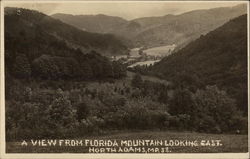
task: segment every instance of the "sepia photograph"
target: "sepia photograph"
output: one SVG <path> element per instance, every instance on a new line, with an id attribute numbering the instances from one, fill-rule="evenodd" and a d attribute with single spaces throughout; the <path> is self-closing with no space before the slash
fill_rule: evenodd
<path id="1" fill-rule="evenodd" d="M 1 137 L 1 150 L 5 157 L 15 153 L 17 158 L 24 154 L 88 154 L 93 156 L 97 153 L 126 155 L 145 154 L 149 156 L 155 154 L 167 155 L 172 154 L 227 154 L 236 153 L 237 158 L 249 156 L 248 137 L 248 22 L 248 1 L 1 1 L 1 70 Z"/>

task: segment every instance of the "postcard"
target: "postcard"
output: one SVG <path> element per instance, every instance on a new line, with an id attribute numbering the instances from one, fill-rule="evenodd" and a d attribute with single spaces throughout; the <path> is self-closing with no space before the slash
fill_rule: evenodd
<path id="1" fill-rule="evenodd" d="M 249 16 L 248 1 L 66 1 L 47 1 L 1 1 L 1 158 L 130 158 L 249 158 L 248 124 L 249 100 L 248 88 Z"/>

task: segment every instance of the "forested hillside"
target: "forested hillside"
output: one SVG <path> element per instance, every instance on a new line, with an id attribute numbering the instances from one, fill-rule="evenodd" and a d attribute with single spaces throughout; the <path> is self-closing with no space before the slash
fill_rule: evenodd
<path id="1" fill-rule="evenodd" d="M 33 10 L 24 9 L 16 8 L 5 8 L 5 25 L 6 31 L 5 29 L 6 38 L 11 38 L 16 36 L 22 39 L 23 43 L 28 43 L 22 48 L 29 48 L 28 44 L 35 44 L 34 47 L 38 45 L 45 45 L 45 47 L 39 47 L 42 48 L 46 48 L 50 45 L 55 41 L 59 41 L 63 45 L 66 45 L 72 48 L 79 48 L 84 51 L 85 49 L 87 53 L 87 51 L 94 50 L 101 53 L 103 55 L 115 55 L 126 54 L 128 50 L 124 44 L 121 41 L 110 34 L 103 34 L 91 33 L 84 31 L 78 29 L 70 25 L 64 23 L 51 17 Z M 36 49 L 38 56 L 46 51 L 46 50 Z"/>
<path id="2" fill-rule="evenodd" d="M 204 87 L 207 85 L 215 85 L 227 91 L 237 102 L 238 107 L 247 113 L 247 48 L 247 15 L 243 15 L 230 21 L 224 25 L 191 43 L 176 53 L 170 56 L 165 58 L 154 66 L 150 68 L 150 71 L 155 73 L 163 78 L 167 79 L 182 87 L 187 87 L 191 89 L 195 89 Z"/>
<path id="3" fill-rule="evenodd" d="M 54 79 L 84 79 L 119 78 L 120 74 L 126 75 L 125 68 L 119 67 L 119 63 L 111 63 L 108 58 L 101 55 L 125 53 L 126 47 L 111 35 L 106 35 L 84 32 L 38 12 L 30 10 L 14 8 L 5 8 L 5 64 L 6 74 L 18 78 L 31 78 Z M 116 70 L 112 68 L 115 66 Z"/>
<path id="4" fill-rule="evenodd" d="M 141 44 L 153 45 L 158 43 L 172 44 L 176 44 L 180 47 L 184 46 L 193 40 L 197 39 L 200 35 L 205 34 L 213 30 L 222 25 L 231 19 L 247 13 L 247 7 L 245 4 L 241 4 L 233 7 L 224 7 L 201 10 L 196 10 L 188 12 L 178 15 L 168 15 L 160 17 L 149 17 L 141 18 L 133 20 L 135 22 L 139 24 L 142 28 L 146 28 L 136 36 L 135 42 Z"/>

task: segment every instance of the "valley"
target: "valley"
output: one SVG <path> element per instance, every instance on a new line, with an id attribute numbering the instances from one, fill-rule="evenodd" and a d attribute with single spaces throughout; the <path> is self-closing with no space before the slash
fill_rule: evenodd
<path id="1" fill-rule="evenodd" d="M 120 60 L 125 64 L 126 64 L 128 68 L 132 68 L 138 66 L 149 66 L 153 65 L 157 62 L 158 62 L 165 57 L 171 55 L 176 47 L 176 45 L 174 44 L 172 45 L 168 45 L 156 47 L 148 48 L 146 47 L 142 47 L 130 49 L 130 51 L 128 55 L 121 55 L 113 56 L 112 55 L 111 60 Z"/>

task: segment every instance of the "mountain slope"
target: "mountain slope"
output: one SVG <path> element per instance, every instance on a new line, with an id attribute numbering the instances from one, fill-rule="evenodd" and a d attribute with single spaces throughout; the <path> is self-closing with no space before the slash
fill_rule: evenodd
<path id="1" fill-rule="evenodd" d="M 245 14 L 247 10 L 247 6 L 244 4 L 233 7 L 229 7 L 217 8 L 205 10 L 197 10 L 185 13 L 178 15 L 169 15 L 158 17 L 150 17 L 140 18 L 129 21 L 127 21 L 121 18 L 106 16 L 102 15 L 103 18 L 99 18 L 101 15 L 93 16 L 82 16 L 80 15 L 76 16 L 61 14 L 56 14 L 51 16 L 61 20 L 66 23 L 70 24 L 77 27 L 81 29 L 84 28 L 88 31 L 95 32 L 108 33 L 112 33 L 118 36 L 121 36 L 130 40 L 134 43 L 134 46 L 144 46 L 151 47 L 155 46 L 176 44 L 182 46 L 197 38 L 202 34 L 205 34 L 211 31 L 220 26 L 229 20 L 241 15 Z"/>
<path id="2" fill-rule="evenodd" d="M 121 54 L 126 54 L 127 50 L 126 46 L 119 40 L 110 34 L 103 34 L 91 33 L 84 31 L 82 31 L 70 25 L 63 23 L 60 21 L 45 15 L 36 11 L 24 9 L 14 8 L 5 8 L 5 27 L 7 28 L 6 32 L 12 35 L 17 34 L 21 31 L 25 31 L 30 38 L 31 38 L 37 35 L 36 32 L 41 32 L 47 35 L 57 39 L 62 40 L 67 43 L 69 47 L 76 48 L 80 48 L 87 51 L 94 50 L 104 55 Z M 20 14 L 17 14 L 17 10 L 20 10 Z"/>
<path id="3" fill-rule="evenodd" d="M 90 32 L 95 33 L 101 33 L 103 34 L 110 33 L 112 34 L 124 44 L 127 46 L 132 46 L 132 42 L 127 37 L 132 35 L 133 34 L 133 30 L 129 30 L 123 31 L 126 36 L 123 36 L 123 34 L 119 33 L 120 30 L 130 22 L 120 17 L 109 16 L 101 14 L 95 15 L 73 15 L 69 14 L 57 13 L 50 16 L 56 19 L 58 19 L 65 23 L 69 24 L 81 30 Z M 117 34 L 115 33 L 117 30 L 118 32 Z"/>
<path id="4" fill-rule="evenodd" d="M 184 45 L 193 40 L 197 38 L 202 34 L 206 34 L 207 32 L 211 31 L 220 26 L 229 20 L 241 15 L 245 14 L 247 9 L 246 5 L 238 5 L 234 7 L 229 7 L 217 8 L 205 10 L 197 10 L 185 13 L 178 15 L 168 15 L 161 17 L 154 17 L 135 19 L 134 21 L 140 24 L 144 28 L 144 31 L 138 33 L 135 40 L 138 43 L 146 44 L 148 45 L 152 45 L 156 43 L 163 43 L 172 44 L 174 43 L 178 45 Z"/>
<path id="5" fill-rule="evenodd" d="M 149 71 L 156 72 L 164 78 L 173 81 L 178 85 L 189 86 L 202 87 L 206 85 L 216 85 L 226 90 L 231 95 L 237 99 L 237 104 L 241 107 L 247 108 L 247 15 L 243 15 L 230 21 L 222 26 L 204 36 L 202 36 L 198 39 L 177 52 L 165 58 L 151 68 Z"/>
<path id="6" fill-rule="evenodd" d="M 67 23 L 86 31 L 101 33 L 108 33 L 112 31 L 113 30 L 119 29 L 119 27 L 127 22 L 126 20 L 119 17 L 107 16 L 102 14 L 94 15 L 74 15 L 58 13 L 57 14 L 53 14 L 52 17 L 60 20 Z"/>
<path id="7" fill-rule="evenodd" d="M 60 79 L 67 80 L 87 80 L 92 79 L 119 78 L 125 75 L 123 66 L 118 63 L 112 63 L 106 56 L 110 55 L 126 53 L 127 50 L 125 46 L 112 35 L 105 35 L 94 33 L 84 32 L 69 25 L 33 10 L 29 10 L 16 8 L 5 8 L 5 24 L 4 22 L 5 28 L 4 32 L 5 38 L 5 74 L 6 80 L 12 79 L 12 77 L 26 79 L 52 79 L 56 80 Z"/>

